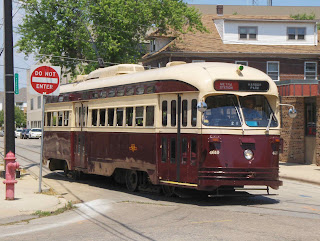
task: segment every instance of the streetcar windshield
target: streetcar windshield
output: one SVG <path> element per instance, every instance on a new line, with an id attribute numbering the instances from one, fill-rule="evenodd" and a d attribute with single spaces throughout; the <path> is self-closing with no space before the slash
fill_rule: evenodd
<path id="1" fill-rule="evenodd" d="M 246 125 L 252 127 L 266 127 L 269 125 L 270 127 L 274 127 L 278 126 L 278 123 L 276 118 L 270 106 L 268 101 L 265 96 L 259 95 L 250 95 L 252 96 L 239 97 L 241 107 L 242 107 L 243 114 L 245 121 Z M 269 119 L 270 121 L 270 125 L 269 123 Z"/>
<path id="2" fill-rule="evenodd" d="M 207 105 L 207 109 L 204 113 L 203 118 L 203 124 L 207 126 L 222 126 L 226 127 L 230 126 L 235 127 L 241 127 L 240 114 L 240 110 L 236 96 L 232 95 L 221 95 L 219 96 L 211 96 L 207 97 L 205 101 Z"/>

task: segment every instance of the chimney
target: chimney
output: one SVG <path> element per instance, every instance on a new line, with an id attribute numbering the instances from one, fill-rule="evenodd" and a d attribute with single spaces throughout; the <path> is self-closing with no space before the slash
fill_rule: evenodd
<path id="1" fill-rule="evenodd" d="M 217 5 L 216 10 L 217 8 L 217 15 L 222 16 L 223 14 L 223 5 Z"/>

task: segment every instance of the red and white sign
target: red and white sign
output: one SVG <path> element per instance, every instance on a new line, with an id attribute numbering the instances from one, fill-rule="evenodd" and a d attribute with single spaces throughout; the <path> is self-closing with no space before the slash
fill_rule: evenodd
<path id="1" fill-rule="evenodd" d="M 218 80 L 214 82 L 214 86 L 215 90 L 222 91 L 238 91 L 239 89 L 239 83 L 236 81 L 230 81 Z"/>
<path id="2" fill-rule="evenodd" d="M 60 82 L 61 68 L 58 66 L 31 66 L 31 71 L 30 84 L 34 93 L 38 94 L 47 95 L 53 95 L 58 96 L 60 91 Z"/>

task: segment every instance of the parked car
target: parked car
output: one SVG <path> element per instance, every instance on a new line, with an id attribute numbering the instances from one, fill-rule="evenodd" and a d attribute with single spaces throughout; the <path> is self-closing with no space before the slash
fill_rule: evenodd
<path id="1" fill-rule="evenodd" d="M 0 137 L 4 137 L 4 131 L 2 130 L 0 130 Z"/>
<path id="2" fill-rule="evenodd" d="M 42 134 L 42 130 L 38 128 L 32 128 L 26 135 L 28 136 L 26 137 L 30 139 L 35 138 L 41 138 Z"/>
<path id="3" fill-rule="evenodd" d="M 20 137 L 20 135 L 23 129 L 21 128 L 17 128 L 15 131 L 15 138 Z"/>
<path id="4" fill-rule="evenodd" d="M 27 138 L 27 133 L 29 133 L 30 129 L 23 129 L 21 133 L 20 134 L 20 139 L 27 139 L 28 137 Z"/>

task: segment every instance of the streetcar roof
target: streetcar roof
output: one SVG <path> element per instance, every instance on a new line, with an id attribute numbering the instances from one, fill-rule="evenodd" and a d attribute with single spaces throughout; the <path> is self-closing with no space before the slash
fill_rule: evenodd
<path id="1" fill-rule="evenodd" d="M 191 85 L 197 88 L 203 95 L 212 94 L 226 93 L 226 91 L 218 91 L 214 89 L 213 84 L 214 80 L 243 80 L 266 81 L 269 83 L 269 90 L 262 94 L 278 96 L 278 90 L 276 85 L 270 77 L 261 71 L 251 67 L 245 66 L 243 70 L 239 72 L 239 64 L 224 63 L 216 62 L 203 62 L 199 63 L 193 63 L 183 64 L 155 69 L 103 78 L 91 79 L 81 82 L 72 83 L 60 86 L 60 93 L 67 93 L 111 87 L 132 84 L 145 83 L 160 80 L 177 80 Z M 252 94 L 252 92 L 244 92 L 235 91 L 227 93 L 244 96 L 245 95 Z"/>

